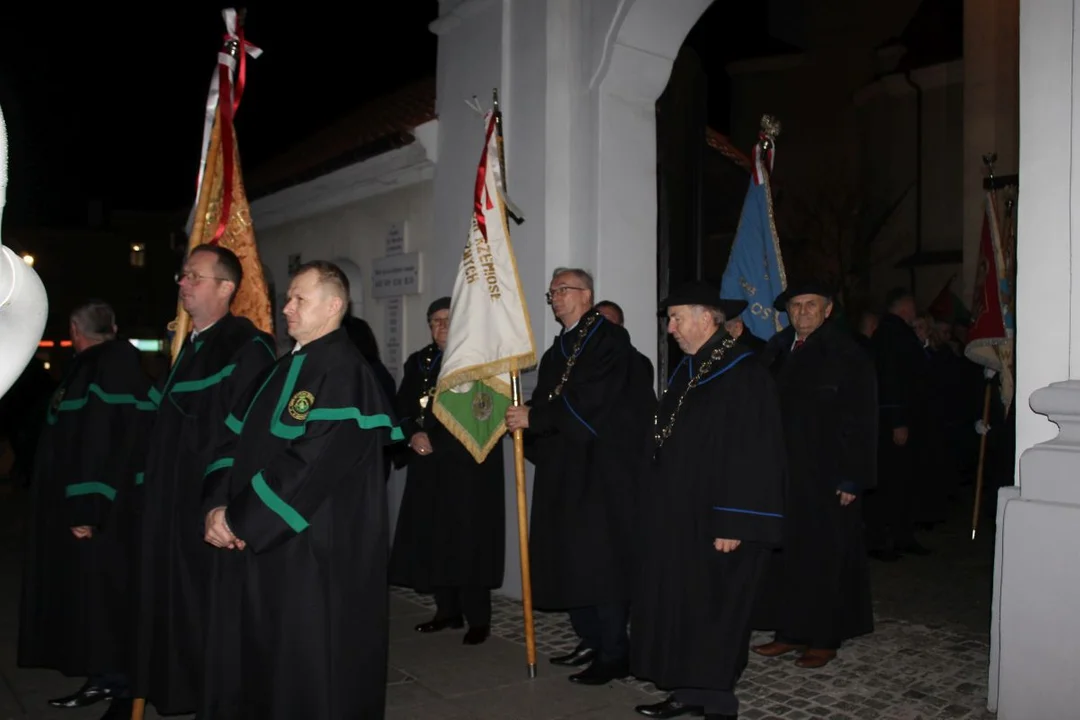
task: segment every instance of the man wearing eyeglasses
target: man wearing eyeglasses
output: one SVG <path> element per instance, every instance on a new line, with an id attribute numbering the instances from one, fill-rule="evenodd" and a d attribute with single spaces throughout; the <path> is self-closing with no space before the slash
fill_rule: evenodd
<path id="1" fill-rule="evenodd" d="M 400 425 L 408 445 L 408 473 L 391 558 L 390 583 L 434 595 L 437 609 L 432 620 L 415 625 L 416 632 L 431 633 L 462 628 L 466 621 L 469 627 L 462 640 L 465 645 L 479 645 L 489 637 L 491 617 L 491 590 L 503 585 L 505 537 L 504 472 L 502 444 L 496 444 L 483 463 L 478 464 L 467 450 L 433 414 L 434 394 L 448 337 L 451 298 L 443 297 L 430 304 L 427 316 L 433 342 L 412 355 L 406 361 L 397 400 Z"/>
<path id="2" fill-rule="evenodd" d="M 509 430 L 526 429 L 527 456 L 536 466 L 530 537 L 533 596 L 537 609 L 567 611 L 581 642 L 573 652 L 550 661 L 557 665 L 586 668 L 569 677 L 572 682 L 598 686 L 628 675 L 629 644 L 627 626 L 632 568 L 632 516 L 638 474 L 646 464 L 656 396 L 642 374 L 627 331 L 593 308 L 593 278 L 582 269 L 559 269 L 554 272 L 546 298 L 563 329 L 540 361 L 536 388 L 527 407 L 509 408 L 505 419 Z"/>
<path id="3" fill-rule="evenodd" d="M 190 253 L 177 277 L 180 301 L 192 320 L 192 329 L 170 371 L 151 392 L 151 401 L 158 406 L 145 467 L 141 545 L 137 660 L 135 670 L 135 694 L 156 706 L 159 715 L 194 713 L 200 697 L 202 683 L 205 591 L 211 548 L 204 542 L 202 504 L 203 476 L 223 432 L 229 432 L 224 421 L 240 395 L 255 377 L 275 361 L 274 341 L 245 318 L 232 315 L 229 309 L 242 281 L 242 266 L 234 253 L 217 245 L 199 245 Z"/>

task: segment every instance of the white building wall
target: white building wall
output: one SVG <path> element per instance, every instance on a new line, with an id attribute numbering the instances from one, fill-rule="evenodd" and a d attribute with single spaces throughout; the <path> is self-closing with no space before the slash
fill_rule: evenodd
<path id="1" fill-rule="evenodd" d="M 1020 487 L 1002 490 L 995 575 L 989 703 L 1001 720 L 1053 720 L 1076 717 L 1080 701 L 1080 658 L 1075 651 L 1075 639 L 1080 636 L 1080 567 L 1075 561 L 1075 549 L 1080 543 L 1080 483 L 1076 482 L 1080 460 L 1080 311 L 1074 288 L 1080 278 L 1080 238 L 1073 224 L 1080 215 L 1080 153 L 1074 140 L 1080 127 L 1080 94 L 1077 90 L 1080 42 L 1076 0 L 1045 1 L 1023 0 L 1020 5 L 1020 132 L 1017 273 L 1017 392 L 1015 404 Z"/>
<path id="2" fill-rule="evenodd" d="M 254 219 L 262 260 L 272 274 L 279 297 L 285 293 L 288 283 L 288 257 L 299 252 L 302 261 L 348 259 L 360 269 L 363 282 L 362 301 L 357 311 L 371 326 L 382 349 L 386 347 L 385 300 L 375 300 L 371 294 L 372 261 L 385 255 L 386 238 L 392 225 L 405 227 L 405 252 L 420 251 L 422 255 L 422 293 L 405 299 L 405 324 L 403 330 L 403 353 L 408 353 L 430 342 L 430 335 L 424 320 L 427 304 L 440 295 L 450 295 L 454 275 L 449 277 L 431 262 L 431 249 L 435 241 L 432 222 L 433 183 L 429 180 L 400 189 L 377 195 L 337 208 L 268 228 L 259 224 L 257 211 Z M 354 287 L 354 308 L 357 299 Z"/>

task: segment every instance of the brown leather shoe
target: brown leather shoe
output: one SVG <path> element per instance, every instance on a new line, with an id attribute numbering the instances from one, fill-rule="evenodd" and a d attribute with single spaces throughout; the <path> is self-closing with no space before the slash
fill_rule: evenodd
<path id="1" fill-rule="evenodd" d="M 836 650 L 812 649 L 808 649 L 795 661 L 795 665 L 800 668 L 809 669 L 815 669 L 823 667 L 836 658 Z"/>
<path id="2" fill-rule="evenodd" d="M 796 645 L 773 641 L 752 648 L 753 652 L 765 657 L 777 657 L 788 653 L 807 650 L 806 646 Z"/>

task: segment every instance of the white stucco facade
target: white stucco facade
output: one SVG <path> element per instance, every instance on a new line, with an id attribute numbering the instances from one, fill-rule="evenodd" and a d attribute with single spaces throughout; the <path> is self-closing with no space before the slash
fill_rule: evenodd
<path id="1" fill-rule="evenodd" d="M 1054 2 L 1023 0 L 1020 4 L 1020 130 L 1017 273 L 1017 452 L 1019 460 L 1019 487 L 1004 490 L 999 508 L 999 528 L 992 635 L 991 706 L 997 708 L 1001 720 L 1048 720 L 1080 714 L 1080 659 L 1072 649 L 1080 632 L 1080 567 L 1075 561 L 1075 549 L 1080 541 L 1080 301 L 1076 290 L 1080 276 L 1080 185 L 1077 137 L 1080 100 L 1076 79 L 1080 64 L 1080 35 L 1076 26 L 1077 0 Z"/>

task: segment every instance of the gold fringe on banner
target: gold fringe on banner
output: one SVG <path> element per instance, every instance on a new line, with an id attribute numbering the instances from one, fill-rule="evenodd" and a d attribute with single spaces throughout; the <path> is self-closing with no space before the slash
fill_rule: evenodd
<path id="1" fill-rule="evenodd" d="M 233 169 L 230 214 L 225 230 L 217 243 L 236 254 L 242 266 L 243 279 L 231 309 L 234 315 L 246 317 L 262 330 L 273 335 L 273 322 L 270 297 L 256 243 L 249 205 L 244 188 L 237 141 L 234 128 L 228 128 L 233 134 Z M 202 184 L 199 193 L 193 228 L 189 240 L 188 251 L 201 244 L 212 243 L 218 228 L 225 188 L 223 145 L 221 135 L 221 109 L 219 105 L 214 121 Z M 170 352 L 174 363 L 191 328 L 191 319 L 178 300 L 176 319 L 168 326 L 175 332 Z"/>

